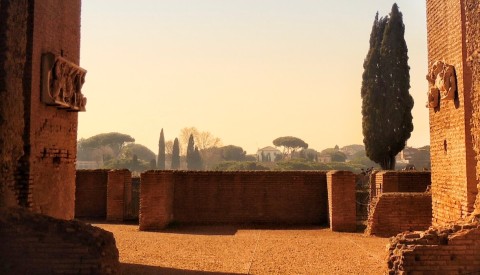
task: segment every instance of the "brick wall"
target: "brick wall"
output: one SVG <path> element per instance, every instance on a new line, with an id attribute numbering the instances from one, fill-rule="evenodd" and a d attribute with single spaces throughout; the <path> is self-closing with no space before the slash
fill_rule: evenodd
<path id="1" fill-rule="evenodd" d="M 444 60 L 455 67 L 457 79 L 458 100 L 452 101 L 441 101 L 439 109 L 430 109 L 430 137 L 432 168 L 432 182 L 433 218 L 434 224 L 443 224 L 464 217 L 473 210 L 473 206 L 477 192 L 475 172 L 475 155 L 473 149 L 471 135 L 471 127 L 467 126 L 471 116 L 472 108 L 471 95 L 472 90 L 471 71 L 466 67 L 465 11 L 465 0 L 427 0 L 428 55 L 430 64 L 438 60 Z"/>
<path id="2" fill-rule="evenodd" d="M 388 248 L 388 268 L 390 274 L 478 274 L 480 270 L 480 229 L 480 225 L 476 222 L 472 223 L 458 224 L 450 226 L 437 226 L 423 232 L 403 233 L 391 239 Z"/>
<path id="3" fill-rule="evenodd" d="M 15 209 L 0 208 L 0 256 L 0 274 L 116 274 L 120 273 L 119 255 L 113 234 L 102 229 L 74 221 L 59 220 L 42 215 L 32 213 L 20 208 Z"/>
<path id="4" fill-rule="evenodd" d="M 43 104 L 40 100 L 41 57 L 44 52 L 51 52 L 64 57 L 78 64 L 80 51 L 80 1 L 44 0 L 40 1 L 30 0 L 10 1 L 2 0 L 0 6 L 0 115 L 0 157 L 5 166 L 0 173 L 1 180 L 0 188 L 1 193 L 0 204 L 25 206 L 37 212 L 61 218 L 70 219 L 74 216 L 76 138 L 77 124 L 77 114 Z"/>
<path id="5" fill-rule="evenodd" d="M 333 231 L 341 231 L 352 232 L 356 231 L 356 199 L 355 180 L 355 176 L 353 173 L 346 171 L 331 171 L 327 173 L 328 203 L 328 208 L 330 227 Z"/>
<path id="6" fill-rule="evenodd" d="M 263 171 L 233 172 L 220 172 L 164 171 L 151 171 L 141 174 L 140 225 L 140 230 L 155 229 L 161 229 L 171 222 L 188 223 L 269 223 L 292 224 L 327 224 L 328 218 L 326 179 L 325 172 L 267 172 Z M 355 213 L 352 221 L 355 223 Z"/>
<path id="7" fill-rule="evenodd" d="M 376 173 L 375 177 L 377 190 L 378 190 L 382 193 L 397 192 L 424 192 L 427 190 L 427 186 L 431 185 L 431 172 L 402 171 L 384 171 Z"/>
<path id="8" fill-rule="evenodd" d="M 164 171 L 148 171 L 141 174 L 140 199 L 139 230 L 153 230 L 162 229 L 172 222 L 173 218 L 174 184 L 173 173 Z"/>
<path id="9" fill-rule="evenodd" d="M 432 216 L 432 199 L 430 193 L 383 193 L 378 197 L 376 202 L 371 211 L 368 221 L 366 233 L 369 235 L 374 235 L 384 237 L 389 237 L 404 231 L 424 230 L 431 226 Z"/>
<path id="10" fill-rule="evenodd" d="M 477 182 L 480 182 L 480 49 L 480 8 L 477 1 L 473 0 L 467 0 L 465 5 L 467 26 L 466 27 L 466 39 L 469 41 L 466 48 L 467 64 L 467 68 L 471 71 L 472 83 L 471 101 L 472 109 L 472 113 L 471 120 L 467 122 L 471 129 L 473 147 L 476 154 L 476 178 Z M 477 197 L 475 207 L 478 213 L 480 209 L 480 198 Z"/>
<path id="11" fill-rule="evenodd" d="M 2 166 L 0 170 L 0 206 L 8 206 L 27 205 L 28 195 L 24 187 L 16 183 L 15 178 L 19 165 L 19 161 L 23 154 L 23 148 L 24 144 L 23 133 L 25 127 L 24 118 L 24 89 L 26 84 L 25 75 L 28 70 L 27 53 L 27 26 L 29 11 L 29 1 L 25 0 L 17 1 L 0 1 L 0 162 Z"/>
<path id="12" fill-rule="evenodd" d="M 75 205 L 75 218 L 82 218 L 105 219 L 107 211 L 106 209 L 107 193 L 108 170 L 77 170 L 76 175 Z"/>
<path id="13" fill-rule="evenodd" d="M 130 206 L 131 202 L 131 172 L 126 169 L 122 170 L 112 170 L 108 171 L 106 206 L 107 211 L 106 214 L 106 220 L 113 222 L 119 222 L 124 221 L 126 214 L 126 208 Z"/>

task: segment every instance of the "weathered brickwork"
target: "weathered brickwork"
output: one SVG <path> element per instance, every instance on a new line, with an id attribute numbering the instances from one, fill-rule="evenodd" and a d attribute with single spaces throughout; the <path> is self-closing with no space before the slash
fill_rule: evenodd
<path id="1" fill-rule="evenodd" d="M 23 208 L 0 208 L 0 274 L 120 274 L 119 255 L 113 234 L 102 229 L 74 221 L 68 221 L 60 220 L 27 211 Z"/>
<path id="2" fill-rule="evenodd" d="M 389 237 L 405 231 L 426 230 L 431 226 L 432 216 L 432 199 L 430 193 L 384 193 L 378 196 L 370 214 L 367 226 L 366 234 L 384 237 Z"/>
<path id="3" fill-rule="evenodd" d="M 0 155 L 2 163 L 1 176 L 2 204 L 24 206 L 36 212 L 67 219 L 73 218 L 74 214 L 77 114 L 46 105 L 40 101 L 41 73 L 41 55 L 47 52 L 62 56 L 75 63 L 79 64 L 80 44 L 80 1 L 45 0 L 13 1 L 2 0 L 0 4 L 0 68 L 0 130 Z"/>
<path id="4" fill-rule="evenodd" d="M 441 224 L 464 217 L 472 211 L 477 191 L 475 174 L 474 155 L 470 133 L 471 129 L 467 123 L 470 119 L 472 110 L 471 98 L 471 73 L 466 66 L 466 59 L 465 28 L 463 28 L 465 21 L 465 0 L 427 0 L 428 55 L 430 64 L 440 59 L 455 67 L 458 89 L 458 97 L 453 101 L 444 100 L 440 102 L 440 108 L 430 109 L 430 138 L 432 166 L 432 181 L 433 219 L 434 224 Z"/>
<path id="5" fill-rule="evenodd" d="M 131 172 L 125 169 L 123 170 L 112 170 L 108 171 L 107 190 L 106 206 L 107 210 L 106 216 L 106 220 L 112 222 L 120 222 L 124 221 L 126 214 L 126 209 L 131 203 Z"/>
<path id="6" fill-rule="evenodd" d="M 459 102 L 457 110 L 448 107 L 435 111 L 430 111 L 432 163 L 433 220 L 436 225 L 423 232 L 400 234 L 390 242 L 388 266 L 391 274 L 478 274 L 480 270 L 480 219 L 479 202 L 474 200 L 478 192 L 480 147 L 479 148 L 480 102 L 480 68 L 479 64 L 480 28 L 480 6 L 477 0 L 427 0 L 427 11 L 429 42 L 429 60 L 435 60 L 444 55 L 448 63 L 455 64 L 459 89 Z M 446 140 L 443 152 L 438 144 L 442 139 Z M 455 36 L 455 45 L 445 43 Z"/>
<path id="7" fill-rule="evenodd" d="M 428 189 L 426 188 L 431 185 L 431 172 L 401 171 L 402 172 L 394 171 L 383 171 L 375 174 L 376 191 L 377 189 L 381 195 L 381 193 L 400 192 L 424 192 Z"/>
<path id="8" fill-rule="evenodd" d="M 325 172 L 259 172 L 200 172 L 178 171 L 149 171 L 142 174 L 141 178 L 140 207 L 140 230 L 162 229 L 171 222 L 188 223 L 266 223 L 289 224 L 326 224 L 328 220 L 326 177 Z M 355 223 L 355 212 L 351 220 Z"/>
<path id="9" fill-rule="evenodd" d="M 173 221 L 174 189 L 174 176 L 172 172 L 158 171 L 148 171 L 141 174 L 140 199 L 139 230 L 156 230 L 165 228 Z"/>
<path id="10" fill-rule="evenodd" d="M 13 1 L 0 0 L 0 161 L 1 165 L 0 170 L 0 206 L 11 206 L 22 205 L 26 207 L 28 199 L 28 189 L 21 185 L 16 183 L 15 177 L 17 173 L 17 169 L 21 168 L 19 161 L 23 154 L 24 144 L 23 134 L 25 126 L 24 119 L 24 90 L 29 84 L 26 77 L 28 71 L 29 64 L 27 60 L 27 24 L 29 16 L 29 1 L 25 0 Z"/>
<path id="11" fill-rule="evenodd" d="M 107 207 L 106 208 L 107 197 L 108 170 L 76 170 L 76 177 L 75 200 L 75 218 L 100 219 L 106 219 Z"/>
<path id="12" fill-rule="evenodd" d="M 330 227 L 332 231 L 337 231 L 352 232 L 356 231 L 356 199 L 355 180 L 355 176 L 353 173 L 346 171 L 331 171 L 327 173 L 328 203 L 328 208 Z"/>
<path id="13" fill-rule="evenodd" d="M 476 154 L 476 176 L 477 182 L 480 182 L 480 15 L 479 17 L 480 9 L 478 1 L 472 0 L 467 0 L 465 6 L 466 12 L 466 39 L 469 43 L 466 43 L 467 53 L 467 68 L 471 71 L 472 81 L 472 91 L 471 96 L 472 112 L 472 116 L 469 122 L 471 129 L 473 147 Z M 480 209 L 480 202 L 479 193 L 476 200 L 476 207 L 477 213 Z"/>
<path id="14" fill-rule="evenodd" d="M 421 232 L 402 233 L 391 239 L 388 250 L 388 266 L 390 274 L 478 274 L 480 270 L 480 230 L 480 226 L 477 222 L 471 223 L 459 224 L 448 226 L 437 226 Z"/>

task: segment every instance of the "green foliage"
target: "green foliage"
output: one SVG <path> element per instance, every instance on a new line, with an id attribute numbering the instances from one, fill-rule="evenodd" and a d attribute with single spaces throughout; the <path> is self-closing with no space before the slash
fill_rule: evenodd
<path id="1" fill-rule="evenodd" d="M 202 165 L 202 160 L 198 147 L 195 146 L 194 139 L 193 135 L 191 134 L 189 138 L 187 150 L 186 160 L 187 162 L 187 169 L 190 170 L 202 170 L 203 164 Z"/>
<path id="2" fill-rule="evenodd" d="M 123 147 L 121 153 L 119 157 L 121 159 L 125 159 L 132 158 L 134 154 L 135 155 L 140 159 L 149 162 L 152 160 L 155 160 L 156 157 L 153 151 L 152 151 L 145 146 L 140 144 L 130 143 Z"/>
<path id="3" fill-rule="evenodd" d="M 276 170 L 286 171 L 297 170 L 328 170 L 328 165 L 327 165 L 323 163 L 319 163 L 308 161 L 304 159 L 293 159 L 289 160 L 285 160 L 277 162 L 277 166 Z"/>
<path id="4" fill-rule="evenodd" d="M 325 154 L 330 156 L 332 162 L 345 162 L 347 158 L 347 157 L 343 152 L 339 151 L 339 147 L 337 146 L 334 148 L 330 148 L 324 149 L 321 153 L 322 155 Z"/>
<path id="5" fill-rule="evenodd" d="M 114 152 L 115 156 L 118 156 L 123 146 L 130 142 L 134 142 L 135 140 L 134 138 L 126 134 L 119 133 L 115 132 L 109 133 L 104 133 L 96 135 L 84 140 L 82 147 L 92 149 L 103 147 L 101 146 L 109 146 Z"/>
<path id="6" fill-rule="evenodd" d="M 224 161 L 222 162 L 221 162 L 216 166 L 214 170 L 219 171 L 245 171 L 262 170 L 270 170 L 268 167 L 264 166 L 259 163 L 252 161 L 244 161 L 240 162 L 234 161 Z"/>
<path id="7" fill-rule="evenodd" d="M 173 145 L 172 153 L 172 157 L 171 168 L 173 170 L 179 169 L 180 167 L 180 151 L 178 138 L 175 138 Z"/>
<path id="8" fill-rule="evenodd" d="M 158 155 L 157 168 L 160 170 L 164 170 L 165 168 L 165 159 L 166 161 L 165 154 L 165 142 L 163 128 L 161 130 L 159 141 L 159 148 Z"/>
<path id="9" fill-rule="evenodd" d="M 362 113 L 363 117 L 362 124 L 366 153 L 369 158 L 380 165 L 384 169 L 395 169 L 395 157 L 404 147 L 413 130 L 411 111 L 413 107 L 413 99 L 409 93 L 410 84 L 408 60 L 408 51 L 404 37 L 404 26 L 401 12 L 398 11 L 398 6 L 394 3 L 390 16 L 378 19 L 378 12 L 375 18 L 370 38 L 370 48 L 364 63 L 364 69 L 361 92 L 362 100 Z"/>
<path id="10" fill-rule="evenodd" d="M 313 149 L 310 149 L 306 148 L 308 149 L 303 149 L 299 152 L 299 156 L 309 161 L 317 161 L 318 159 L 317 154 L 318 156 L 318 152 L 317 151 Z M 274 161 L 278 161 L 280 160 L 276 160 Z"/>
<path id="11" fill-rule="evenodd" d="M 139 159 L 135 154 L 131 159 L 120 159 L 116 160 L 112 159 L 108 161 L 104 164 L 104 168 L 107 169 L 127 169 L 133 172 L 142 172 L 146 170 L 150 169 L 150 162 Z"/>
<path id="12" fill-rule="evenodd" d="M 362 168 L 366 168 L 362 165 L 360 165 L 353 163 L 337 162 L 325 163 L 321 163 L 313 162 L 302 159 L 293 159 L 291 160 L 281 161 L 277 163 L 276 170 L 286 171 L 297 170 L 318 170 L 322 171 L 337 170 L 351 171 L 355 173 L 360 173 Z"/>
<path id="13" fill-rule="evenodd" d="M 226 161 L 241 161 L 245 159 L 246 153 L 243 149 L 242 147 L 232 145 L 228 145 L 228 146 L 221 147 L 222 153 L 222 158 Z"/>

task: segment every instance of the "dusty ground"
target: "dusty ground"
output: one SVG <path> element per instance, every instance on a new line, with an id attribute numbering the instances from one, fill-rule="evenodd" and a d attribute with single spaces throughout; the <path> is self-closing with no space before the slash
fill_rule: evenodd
<path id="1" fill-rule="evenodd" d="M 158 232 L 140 232 L 137 225 L 93 224 L 114 233 L 120 255 L 120 259 L 125 274 L 383 274 L 387 265 L 384 261 L 386 245 L 389 239 L 364 236 L 360 233 L 338 233 L 332 232 L 327 228 L 312 227 L 298 228 L 267 228 L 253 227 L 247 228 L 231 226 L 184 226 L 171 228 L 166 231 Z"/>

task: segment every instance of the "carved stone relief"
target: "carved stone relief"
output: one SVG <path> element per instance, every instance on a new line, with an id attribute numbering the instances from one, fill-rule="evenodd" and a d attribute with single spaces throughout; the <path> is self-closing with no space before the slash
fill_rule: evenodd
<path id="1" fill-rule="evenodd" d="M 438 106 L 440 100 L 454 100 L 457 87 L 456 83 L 455 74 L 455 70 L 453 66 L 445 63 L 441 61 L 436 61 L 432 66 L 426 78 L 430 84 L 430 89 L 428 93 L 428 101 L 426 107 L 430 108 L 434 108 Z"/>
<path id="2" fill-rule="evenodd" d="M 86 70 L 60 56 L 56 56 L 51 53 L 42 54 L 42 102 L 70 111 L 85 111 L 87 100 L 81 92 L 81 89 L 85 81 Z"/>

